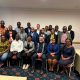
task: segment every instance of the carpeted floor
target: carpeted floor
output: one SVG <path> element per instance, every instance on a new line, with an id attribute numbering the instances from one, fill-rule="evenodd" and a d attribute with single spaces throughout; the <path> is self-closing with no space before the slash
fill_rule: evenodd
<path id="1" fill-rule="evenodd" d="M 70 79 L 66 74 L 62 74 L 55 72 L 56 73 L 51 72 L 47 72 L 42 75 L 40 74 L 40 70 L 37 70 L 33 73 L 31 73 L 32 69 L 30 67 L 29 70 L 23 70 L 19 67 L 15 67 L 17 66 L 13 67 L 8 67 L 0 68 L 0 75 L 4 75 L 15 76 L 19 76 L 26 77 L 24 76 L 28 77 L 28 80 L 80 80 L 80 76 L 76 76 L 76 74 L 72 72 L 71 77 Z"/>

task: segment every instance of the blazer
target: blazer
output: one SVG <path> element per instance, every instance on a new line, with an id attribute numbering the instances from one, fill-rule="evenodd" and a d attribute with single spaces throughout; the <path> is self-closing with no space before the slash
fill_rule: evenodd
<path id="1" fill-rule="evenodd" d="M 71 30 L 70 33 L 72 41 L 73 40 L 74 40 L 75 35 L 74 31 Z"/>
<path id="2" fill-rule="evenodd" d="M 29 48 L 29 52 L 34 52 L 35 48 L 33 40 L 32 42 L 31 40 Z M 24 43 L 24 50 L 25 48 L 28 49 L 27 46 L 28 44 L 26 40 Z"/>
<path id="3" fill-rule="evenodd" d="M 12 36 L 13 40 L 14 40 L 17 33 L 15 30 L 12 30 Z M 9 41 L 10 35 L 8 30 L 5 34 L 5 36 Z"/>

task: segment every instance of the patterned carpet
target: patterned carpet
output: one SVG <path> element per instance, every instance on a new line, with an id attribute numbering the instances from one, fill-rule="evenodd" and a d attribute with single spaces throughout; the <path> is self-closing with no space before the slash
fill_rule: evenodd
<path id="1" fill-rule="evenodd" d="M 19 67 L 15 67 L 17 66 L 13 67 L 8 67 L 0 68 L 0 75 L 4 75 L 15 76 L 19 76 L 26 77 L 24 76 L 28 77 L 28 80 L 80 80 L 80 76 L 76 76 L 76 74 L 72 72 L 71 77 L 70 79 L 66 74 L 62 74 L 55 72 L 56 73 L 51 72 L 47 72 L 42 75 L 40 74 L 40 70 L 37 70 L 33 73 L 31 73 L 32 69 L 30 67 L 29 70 L 23 70 Z"/>

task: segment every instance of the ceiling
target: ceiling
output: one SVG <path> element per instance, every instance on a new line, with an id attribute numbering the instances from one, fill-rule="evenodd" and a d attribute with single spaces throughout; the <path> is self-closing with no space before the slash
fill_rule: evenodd
<path id="1" fill-rule="evenodd" d="M 37 9 L 35 8 L 40 9 L 80 9 L 80 0 L 0 0 L 0 7 L 6 8 L 4 7 L 11 8 L 26 8 L 31 9 L 29 8 L 33 9 Z"/>

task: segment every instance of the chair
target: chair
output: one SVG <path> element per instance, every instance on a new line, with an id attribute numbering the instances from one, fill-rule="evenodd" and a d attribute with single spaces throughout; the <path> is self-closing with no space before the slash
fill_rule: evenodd
<path id="1" fill-rule="evenodd" d="M 72 67 L 74 71 L 74 63 L 76 54 L 74 54 L 73 61 L 72 63 L 67 65 L 66 67 L 65 65 L 65 68 L 69 68 L 69 72 L 67 71 L 65 72 L 68 72 L 68 75 L 70 78 L 71 74 Z M 57 73 L 59 70 L 59 63 L 57 66 Z"/>
<path id="2" fill-rule="evenodd" d="M 8 59 L 7 62 L 7 66 L 11 67 L 9 66 L 11 66 L 11 62 L 10 60 L 11 60 L 15 61 L 13 62 L 17 61 L 17 59 L 16 55 L 13 55 L 11 59 L 9 60 Z M 18 63 L 19 67 L 21 67 L 23 62 L 22 60 L 18 60 Z"/>
<path id="3" fill-rule="evenodd" d="M 72 63 L 67 66 L 68 68 L 69 66 L 69 73 L 68 74 L 70 78 L 71 74 L 72 67 L 74 71 L 74 63 L 76 54 L 74 54 L 74 58 Z"/>

